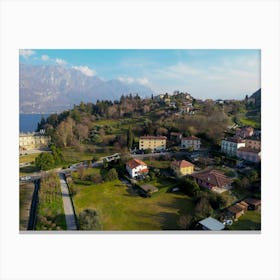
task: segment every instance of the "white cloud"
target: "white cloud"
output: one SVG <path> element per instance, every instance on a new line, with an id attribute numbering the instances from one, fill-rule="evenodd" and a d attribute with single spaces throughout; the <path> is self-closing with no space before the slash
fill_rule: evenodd
<path id="1" fill-rule="evenodd" d="M 140 78 L 135 80 L 137 81 L 136 82 L 142 85 L 147 85 L 149 82 L 150 81 L 146 78 Z"/>
<path id="2" fill-rule="evenodd" d="M 50 59 L 48 55 L 42 55 L 41 58 L 41 60 L 46 61 L 48 61 Z"/>
<path id="3" fill-rule="evenodd" d="M 92 76 L 96 75 L 96 71 L 92 69 L 91 69 L 87 66 L 73 66 L 72 68 L 77 70 L 83 73 L 84 75 L 92 77 L 90 76 Z"/>
<path id="4" fill-rule="evenodd" d="M 117 78 L 118 80 L 125 83 L 130 84 L 136 81 L 135 80 L 135 79 L 131 77 L 125 76 L 121 76 Z"/>
<path id="5" fill-rule="evenodd" d="M 150 82 L 149 81 L 148 79 L 144 77 L 145 78 L 135 78 L 127 76 L 119 76 L 121 77 L 116 78 L 120 81 L 127 84 L 137 83 L 142 85 L 146 85 Z"/>
<path id="6" fill-rule="evenodd" d="M 68 63 L 64 60 L 59 58 L 56 58 L 55 61 L 58 65 L 64 65 Z"/>
<path id="7" fill-rule="evenodd" d="M 26 59 L 27 59 L 34 54 L 35 54 L 35 51 L 28 49 L 20 49 L 19 51 L 19 55 L 25 58 Z"/>

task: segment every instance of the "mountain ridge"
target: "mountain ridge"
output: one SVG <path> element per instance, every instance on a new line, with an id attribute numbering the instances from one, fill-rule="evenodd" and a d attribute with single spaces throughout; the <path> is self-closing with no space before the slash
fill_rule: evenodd
<path id="1" fill-rule="evenodd" d="M 90 76 L 86 75 L 77 69 L 64 67 L 57 65 L 37 65 L 19 64 L 19 85 L 20 107 L 20 113 L 50 113 L 57 112 L 72 108 L 74 104 L 79 104 L 81 101 L 86 102 L 95 102 L 98 100 L 118 100 L 122 95 L 133 94 L 137 94 L 143 98 L 155 93 L 148 87 L 137 83 L 132 83 L 128 84 L 117 79 L 113 79 L 106 81 L 103 80 L 97 76 Z"/>

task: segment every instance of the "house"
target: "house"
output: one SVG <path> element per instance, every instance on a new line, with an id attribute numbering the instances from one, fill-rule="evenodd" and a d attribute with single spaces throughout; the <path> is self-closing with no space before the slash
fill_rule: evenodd
<path id="1" fill-rule="evenodd" d="M 249 137 L 251 138 L 246 138 L 245 141 L 245 147 L 248 148 L 259 150 L 261 150 L 261 140 L 259 138 L 253 137 Z"/>
<path id="2" fill-rule="evenodd" d="M 41 133 L 24 133 L 19 135 L 19 147 L 20 151 L 34 149 L 47 148 L 51 141 L 51 136 L 47 136 Z"/>
<path id="3" fill-rule="evenodd" d="M 236 220 L 237 219 L 243 215 L 244 214 L 244 210 L 238 206 L 237 205 L 233 205 L 229 207 L 228 207 L 227 211 L 229 216 Z"/>
<path id="4" fill-rule="evenodd" d="M 232 180 L 219 171 L 212 169 L 213 170 L 208 170 L 191 174 L 190 176 L 194 179 L 199 186 L 204 187 L 210 189 L 222 189 L 230 187 Z"/>
<path id="5" fill-rule="evenodd" d="M 243 147 L 237 150 L 237 154 L 236 155 L 237 157 L 245 160 L 248 161 L 255 163 L 257 163 L 261 161 L 261 151 L 259 150 Z"/>
<path id="6" fill-rule="evenodd" d="M 227 138 L 222 140 L 221 145 L 221 152 L 223 152 L 228 155 L 232 156 L 236 156 L 238 148 L 245 147 L 245 140 L 240 138 L 241 137 L 230 137 L 232 138 Z"/>
<path id="7" fill-rule="evenodd" d="M 244 138 L 252 136 L 254 132 L 254 128 L 253 128 L 249 126 L 244 126 L 246 127 L 238 128 L 237 127 L 236 132 L 235 136 L 238 137 Z"/>
<path id="8" fill-rule="evenodd" d="M 185 160 L 180 160 L 182 161 L 175 161 L 171 162 L 170 166 L 171 168 L 177 176 L 183 176 L 188 174 L 192 174 L 194 171 L 194 165 L 191 163 Z"/>
<path id="9" fill-rule="evenodd" d="M 189 136 L 191 137 L 183 137 L 181 140 L 181 147 L 184 148 L 193 148 L 193 150 L 199 150 L 200 148 L 201 143 L 200 138 L 193 136 Z"/>
<path id="10" fill-rule="evenodd" d="M 240 201 L 242 202 L 236 203 L 233 205 L 229 207 L 228 206 L 227 212 L 228 210 L 228 215 L 232 217 L 233 219 L 237 219 L 245 213 L 245 211 L 247 211 L 249 205 L 244 201 Z"/>
<path id="11" fill-rule="evenodd" d="M 170 140 L 175 141 L 179 143 L 180 143 L 182 138 L 182 134 L 178 132 L 171 132 L 170 136 Z"/>
<path id="12" fill-rule="evenodd" d="M 261 200 L 253 198 L 248 198 L 243 200 L 248 204 L 248 209 L 251 210 L 256 210 L 260 208 L 261 204 Z"/>
<path id="13" fill-rule="evenodd" d="M 163 136 L 141 136 L 139 140 L 139 150 L 143 150 L 150 149 L 153 151 L 162 151 L 166 149 L 166 143 L 167 137 Z"/>
<path id="14" fill-rule="evenodd" d="M 219 231 L 224 229 L 225 227 L 225 225 L 217 220 L 211 217 L 209 217 L 207 218 L 200 221 L 199 220 L 199 224 L 203 230 Z"/>
<path id="15" fill-rule="evenodd" d="M 142 161 L 138 159 L 130 159 L 126 164 L 126 169 L 128 172 L 131 178 L 136 178 L 142 175 L 144 175 L 148 173 L 149 171 L 147 165 L 147 164 Z"/>

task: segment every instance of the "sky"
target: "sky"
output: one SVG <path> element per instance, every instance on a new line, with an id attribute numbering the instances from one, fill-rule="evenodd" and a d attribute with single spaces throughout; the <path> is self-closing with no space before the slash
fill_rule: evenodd
<path id="1" fill-rule="evenodd" d="M 211 98 L 214 99 L 243 99 L 247 93 L 249 96 L 261 87 L 261 51 L 256 49 L 214 50 L 196 49 L 198 50 L 178 49 L 174 49 L 170 50 L 166 49 L 152 49 L 133 50 L 121 49 L 117 50 L 109 49 L 96 50 L 50 49 L 19 49 L 19 59 L 20 63 L 39 65 L 47 65 L 54 64 L 63 66 L 67 68 L 74 68 L 89 76 L 97 76 L 103 80 L 118 79 L 123 82 L 128 83 L 137 83 L 150 87 L 157 95 L 165 92 L 172 93 L 176 90 L 190 93 L 193 97 L 203 99 Z"/>

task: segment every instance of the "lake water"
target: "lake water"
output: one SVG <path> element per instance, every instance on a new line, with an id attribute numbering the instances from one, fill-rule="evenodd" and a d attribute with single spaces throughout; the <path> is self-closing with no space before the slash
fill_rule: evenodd
<path id="1" fill-rule="evenodd" d="M 42 117 L 46 118 L 50 115 L 48 114 L 20 114 L 19 120 L 20 120 L 19 126 L 20 128 L 20 132 L 26 133 L 28 132 L 32 132 L 36 130 L 38 122 L 40 122 Z"/>

